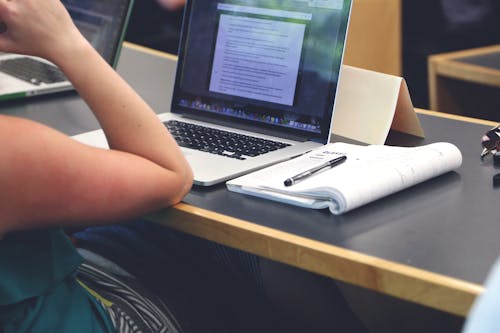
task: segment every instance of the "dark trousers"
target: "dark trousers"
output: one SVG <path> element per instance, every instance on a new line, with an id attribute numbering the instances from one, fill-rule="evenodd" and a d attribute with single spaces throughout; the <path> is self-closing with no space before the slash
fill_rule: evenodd
<path id="1" fill-rule="evenodd" d="M 179 232 L 145 221 L 135 221 L 117 225 L 87 228 L 72 235 L 77 247 L 88 249 L 114 262 L 133 275 L 160 297 L 173 313 L 185 332 L 271 332 L 275 333 L 314 332 L 367 332 L 354 315 L 333 280 L 202 239 Z"/>

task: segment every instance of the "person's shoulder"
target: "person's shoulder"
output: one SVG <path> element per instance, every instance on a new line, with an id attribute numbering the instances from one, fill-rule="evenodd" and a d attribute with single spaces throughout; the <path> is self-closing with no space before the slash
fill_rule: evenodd
<path id="1" fill-rule="evenodd" d="M 492 268 L 485 283 L 485 291 L 476 300 L 469 314 L 465 323 L 463 333 L 473 333 L 477 332 L 486 333 L 500 332 L 500 320 L 498 315 L 500 314 L 500 257 Z"/>

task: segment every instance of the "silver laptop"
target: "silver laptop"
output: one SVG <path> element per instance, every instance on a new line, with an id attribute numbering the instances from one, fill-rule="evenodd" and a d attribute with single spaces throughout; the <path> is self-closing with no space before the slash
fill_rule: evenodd
<path id="1" fill-rule="evenodd" d="M 113 67 L 117 61 L 120 49 L 124 36 L 128 20 L 134 0 L 62 0 L 75 23 L 81 32 Z M 71 84 L 57 67 L 43 59 L 16 54 L 0 53 L 0 100 L 7 100 L 74 89 Z"/>
<path id="2" fill-rule="evenodd" d="M 329 142 L 336 94 L 352 0 L 264 0 L 254 1 L 192 0 L 186 4 L 171 111 L 158 115 L 177 140 L 194 171 L 195 184 L 206 186 L 213 185 L 252 171 L 299 155 Z M 100 131 L 77 136 L 78 140 L 94 144 L 105 139 Z"/>

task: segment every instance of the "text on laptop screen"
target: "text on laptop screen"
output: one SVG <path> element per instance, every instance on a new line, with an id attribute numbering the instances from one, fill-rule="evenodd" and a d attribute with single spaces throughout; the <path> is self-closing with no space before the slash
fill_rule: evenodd
<path id="1" fill-rule="evenodd" d="M 289 132 L 308 132 L 312 139 L 323 140 L 328 135 L 335 95 L 342 59 L 350 8 L 350 0 L 318 0 L 286 1 L 258 0 L 236 1 L 194 0 L 188 3 L 183 32 L 177 77 L 178 88 L 174 94 L 173 109 L 196 110 L 202 113 L 211 113 L 215 116 L 238 118 L 243 122 L 257 122 L 280 128 Z"/>
<path id="2" fill-rule="evenodd" d="M 113 66 L 117 54 L 116 50 L 120 43 L 116 43 L 116 40 L 120 42 L 123 34 L 123 27 L 128 19 L 126 15 L 129 6 L 130 0 L 108 0 L 104 1 L 86 0 L 61 0 L 68 10 L 73 20 L 80 31 L 100 54 Z"/>

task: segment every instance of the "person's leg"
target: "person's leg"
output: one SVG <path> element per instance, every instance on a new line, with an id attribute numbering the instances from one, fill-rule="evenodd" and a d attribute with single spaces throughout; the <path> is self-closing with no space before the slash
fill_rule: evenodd
<path id="1" fill-rule="evenodd" d="M 132 274 L 161 298 L 172 311 L 185 332 L 276 332 L 269 305 L 263 291 L 260 277 L 259 258 L 253 255 L 165 228 L 156 224 L 144 221 L 137 221 L 130 223 L 111 226 L 88 228 L 74 235 L 77 246 L 91 250 L 115 262 Z"/>
<path id="2" fill-rule="evenodd" d="M 186 332 L 195 332 L 201 329 L 205 332 L 271 332 L 275 333 L 312 332 L 366 332 L 362 323 L 351 310 L 334 280 L 205 240 L 172 230 L 156 224 L 144 221 L 136 221 L 128 224 L 91 228 L 75 235 L 80 246 L 92 249 L 118 263 L 159 295 L 174 313 Z"/>

